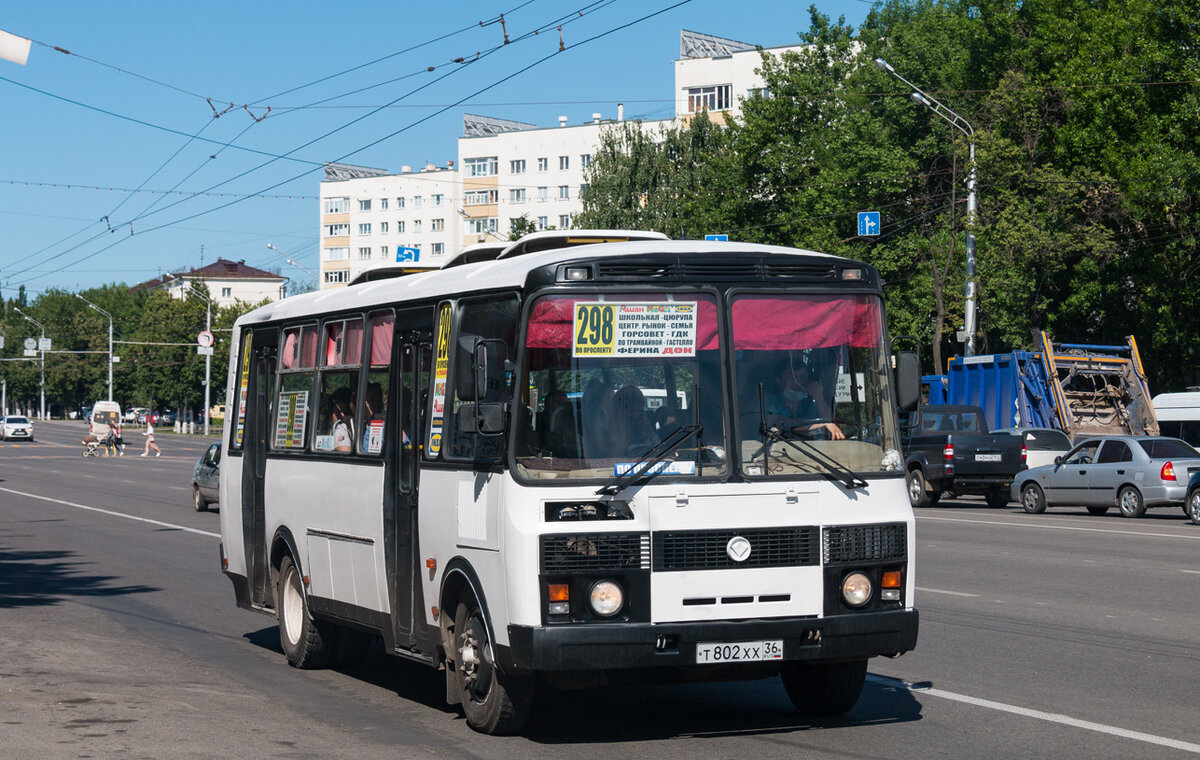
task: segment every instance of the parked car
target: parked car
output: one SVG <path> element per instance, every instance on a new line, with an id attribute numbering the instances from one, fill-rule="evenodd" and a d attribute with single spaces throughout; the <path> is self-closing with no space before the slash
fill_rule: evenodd
<path id="1" fill-rule="evenodd" d="M 193 477 L 192 490 L 194 507 L 197 512 L 206 511 L 209 504 L 219 502 L 219 475 L 222 446 L 221 442 L 215 442 L 209 447 L 196 464 Z"/>
<path id="2" fill-rule="evenodd" d="M 1083 505 L 1093 515 L 1103 515 L 1114 505 L 1124 517 L 1139 517 L 1150 507 L 1184 505 L 1192 477 L 1200 472 L 1200 454 L 1183 440 L 1168 437 L 1118 436 L 1085 439 L 1055 463 L 1027 470 L 1018 475 L 1012 486 L 1012 497 L 1020 502 L 1027 513 L 1042 513 L 1049 506 Z"/>
<path id="3" fill-rule="evenodd" d="M 1028 468 L 1033 468 L 1045 465 L 1053 464 L 1056 458 L 1065 455 L 1072 447 L 1070 439 L 1062 431 L 1051 428 L 1016 427 L 993 431 L 998 434 L 1007 434 L 1021 437 L 1025 444 L 1027 451 L 1026 463 Z"/>
<path id="4" fill-rule="evenodd" d="M 124 415 L 124 421 L 129 422 L 144 422 L 143 416 L 150 410 L 140 407 L 132 407 L 127 409 Z"/>
<path id="5" fill-rule="evenodd" d="M 18 415 L 10 415 L 2 418 L 3 422 L 0 425 L 0 439 L 7 441 L 10 440 L 23 440 L 34 441 L 33 428 L 33 424 L 27 417 Z"/>
<path id="6" fill-rule="evenodd" d="M 906 454 L 907 488 L 911 504 L 920 507 L 936 504 L 944 491 L 955 495 L 980 494 L 985 496 L 989 507 L 998 508 L 1007 505 L 1014 476 L 1025 467 L 1025 447 L 1022 441 L 1011 435 L 990 434 L 982 411 L 978 406 L 958 405 L 923 405 L 910 415 L 902 432 L 902 443 Z"/>

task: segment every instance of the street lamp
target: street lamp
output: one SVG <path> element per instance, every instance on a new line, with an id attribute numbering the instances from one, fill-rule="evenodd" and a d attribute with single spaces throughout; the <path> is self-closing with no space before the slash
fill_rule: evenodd
<path id="1" fill-rule="evenodd" d="M 210 407 L 212 346 L 208 346 L 205 355 L 205 367 L 203 420 L 204 420 L 203 433 L 208 436 L 210 428 Z M 178 279 L 184 286 L 181 292 L 184 301 L 189 292 L 205 300 L 206 304 L 206 332 L 211 332 L 211 312 L 212 302 L 211 297 L 200 292 L 195 283 L 173 275 L 166 275 L 170 279 Z"/>
<path id="2" fill-rule="evenodd" d="M 874 65 L 882 71 L 894 76 L 913 90 L 910 96 L 914 103 L 927 107 L 965 135 L 969 145 L 969 173 L 968 177 L 966 266 L 964 331 L 966 339 L 964 351 L 966 356 L 975 356 L 976 311 L 975 294 L 976 290 L 975 275 L 976 260 L 974 227 L 976 219 L 977 200 L 976 195 L 976 170 L 974 128 L 967 120 L 947 106 L 928 95 L 903 77 L 882 58 L 874 58 Z"/>
<path id="3" fill-rule="evenodd" d="M 319 275 L 310 268 L 300 263 L 292 258 L 286 253 L 276 247 L 272 244 L 268 243 L 266 247 L 282 255 L 287 263 L 295 267 L 300 269 L 319 281 Z"/>
<path id="4" fill-rule="evenodd" d="M 40 360 L 40 419 L 44 421 L 46 418 L 45 412 L 44 375 L 44 352 L 45 335 L 44 326 L 26 314 L 18 308 L 14 306 L 14 310 L 19 314 L 39 328 L 41 332 L 41 338 L 39 342 Z"/>
<path id="5" fill-rule="evenodd" d="M 76 293 L 76 297 L 85 302 L 89 307 L 107 317 L 109 322 L 108 335 L 108 400 L 113 402 L 113 319 L 112 315 L 95 304 L 89 301 L 81 295 Z"/>

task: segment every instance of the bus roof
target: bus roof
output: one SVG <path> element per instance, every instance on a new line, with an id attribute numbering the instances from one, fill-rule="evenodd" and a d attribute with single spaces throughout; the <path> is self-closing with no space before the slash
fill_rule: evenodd
<path id="1" fill-rule="evenodd" d="M 1152 402 L 1157 418 L 1161 421 L 1183 421 L 1200 419 L 1200 392 L 1192 391 L 1159 394 L 1153 397 Z"/>
<path id="2" fill-rule="evenodd" d="M 580 259 L 598 259 L 657 254 L 671 256 L 717 253 L 727 257 L 735 253 L 775 254 L 826 258 L 849 262 L 853 260 L 803 249 L 747 243 L 698 241 L 647 240 L 634 242 L 604 243 L 552 249 L 508 259 L 491 260 L 397 278 L 361 283 L 352 288 L 342 288 L 310 292 L 267 304 L 244 315 L 237 320 L 238 325 L 299 318 L 311 315 L 366 308 L 421 298 L 436 298 L 467 293 L 523 286 L 530 272 L 559 262 Z"/>

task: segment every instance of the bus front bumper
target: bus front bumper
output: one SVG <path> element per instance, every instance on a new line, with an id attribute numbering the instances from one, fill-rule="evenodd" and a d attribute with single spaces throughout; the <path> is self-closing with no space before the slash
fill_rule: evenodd
<path id="1" fill-rule="evenodd" d="M 850 614 L 819 618 L 766 619 L 730 622 L 579 624 L 534 627 L 509 625 L 509 647 L 499 652 L 502 668 L 523 671 L 581 671 L 696 666 L 696 643 L 730 643 L 783 640 L 783 661 L 828 661 L 862 659 L 878 655 L 895 656 L 914 649 L 917 637 L 919 617 L 916 609 Z"/>

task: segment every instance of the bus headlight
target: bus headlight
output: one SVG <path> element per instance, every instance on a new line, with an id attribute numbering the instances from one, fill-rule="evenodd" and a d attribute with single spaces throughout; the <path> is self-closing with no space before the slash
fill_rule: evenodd
<path id="1" fill-rule="evenodd" d="M 847 605 L 856 608 L 864 605 L 870 600 L 872 593 L 872 585 L 868 576 L 861 572 L 852 572 L 843 579 L 841 587 L 843 599 Z"/>
<path id="2" fill-rule="evenodd" d="M 616 582 L 604 580 L 596 583 L 592 586 L 590 593 L 590 606 L 597 615 L 603 617 L 610 617 L 616 614 L 622 609 L 624 601 L 622 588 Z"/>

